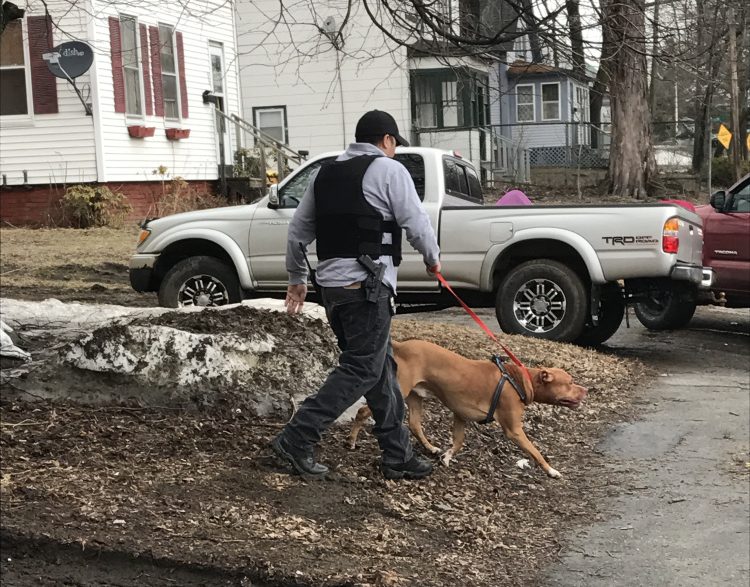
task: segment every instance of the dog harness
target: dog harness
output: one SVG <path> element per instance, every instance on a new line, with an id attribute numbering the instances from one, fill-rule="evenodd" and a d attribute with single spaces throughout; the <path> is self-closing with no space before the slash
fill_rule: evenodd
<path id="1" fill-rule="evenodd" d="M 522 401 L 527 404 L 527 397 L 523 388 L 520 388 L 504 366 L 501 358 L 497 355 L 492 355 L 491 359 L 500 370 L 502 375 L 495 389 L 490 408 L 486 417 L 480 424 L 488 424 L 494 421 L 494 413 L 499 403 L 500 397 L 505 381 L 510 383 Z"/>

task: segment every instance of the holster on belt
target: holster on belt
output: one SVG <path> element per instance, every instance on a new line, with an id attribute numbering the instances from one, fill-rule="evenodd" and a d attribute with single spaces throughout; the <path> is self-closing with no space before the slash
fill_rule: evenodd
<path id="1" fill-rule="evenodd" d="M 371 303 L 377 303 L 380 295 L 381 288 L 383 285 L 382 280 L 385 270 L 385 265 L 381 263 L 377 263 L 368 255 L 362 255 L 356 259 L 368 272 L 368 276 L 364 283 L 365 292 L 367 301 Z"/>

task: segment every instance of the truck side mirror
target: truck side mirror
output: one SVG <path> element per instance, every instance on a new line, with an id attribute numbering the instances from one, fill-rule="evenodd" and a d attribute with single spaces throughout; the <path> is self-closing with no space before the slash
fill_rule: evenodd
<path id="1" fill-rule="evenodd" d="M 723 211 L 725 206 L 726 200 L 726 193 L 723 189 L 715 192 L 711 195 L 710 202 L 711 206 L 718 211 Z"/>
<path id="2" fill-rule="evenodd" d="M 278 208 L 280 203 L 279 200 L 278 188 L 278 184 L 271 184 L 268 189 L 268 196 L 269 198 L 268 207 L 274 209 Z"/>

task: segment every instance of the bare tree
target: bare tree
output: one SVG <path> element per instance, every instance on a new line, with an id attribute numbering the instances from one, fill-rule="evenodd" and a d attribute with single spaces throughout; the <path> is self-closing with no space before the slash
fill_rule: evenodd
<path id="1" fill-rule="evenodd" d="M 608 191 L 612 194 L 635 197 L 643 197 L 648 193 L 655 175 L 656 168 L 651 139 L 651 122 L 648 100 L 647 66 L 645 40 L 645 0 L 621 0 L 609 2 L 606 6 L 603 25 L 607 30 L 615 50 L 608 65 L 610 76 L 610 100 L 612 112 L 612 143 L 608 174 Z"/>

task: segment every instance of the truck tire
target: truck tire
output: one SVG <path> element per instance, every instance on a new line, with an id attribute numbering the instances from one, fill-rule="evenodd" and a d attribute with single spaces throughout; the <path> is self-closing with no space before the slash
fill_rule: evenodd
<path id="1" fill-rule="evenodd" d="M 526 335 L 551 340 L 569 342 L 574 341 L 582 332 L 586 318 L 587 300 L 585 291 L 582 281 L 574 271 L 558 261 L 544 259 L 525 262 L 510 270 L 500 284 L 496 298 L 496 315 L 501 329 L 506 333 Z"/>
<path id="2" fill-rule="evenodd" d="M 168 307 L 201 306 L 218 306 L 240 302 L 242 297 L 238 278 L 233 268 L 217 258 L 208 256 L 193 256 L 182 260 L 176 264 L 168 271 L 161 283 L 158 294 L 159 306 Z"/>
<path id="3" fill-rule="evenodd" d="M 650 292 L 646 301 L 637 302 L 634 306 L 635 314 L 642 325 L 651 330 L 670 330 L 682 328 L 688 324 L 695 312 L 697 304 L 695 297 L 687 287 L 676 284 L 672 284 L 670 288 Z"/>
<path id="4" fill-rule="evenodd" d="M 594 327 L 589 318 L 582 332 L 574 342 L 578 345 L 583 346 L 597 346 L 609 339 L 620 328 L 625 311 L 625 301 L 619 286 L 615 285 L 608 285 L 602 288 L 600 302 L 598 322 Z"/>

